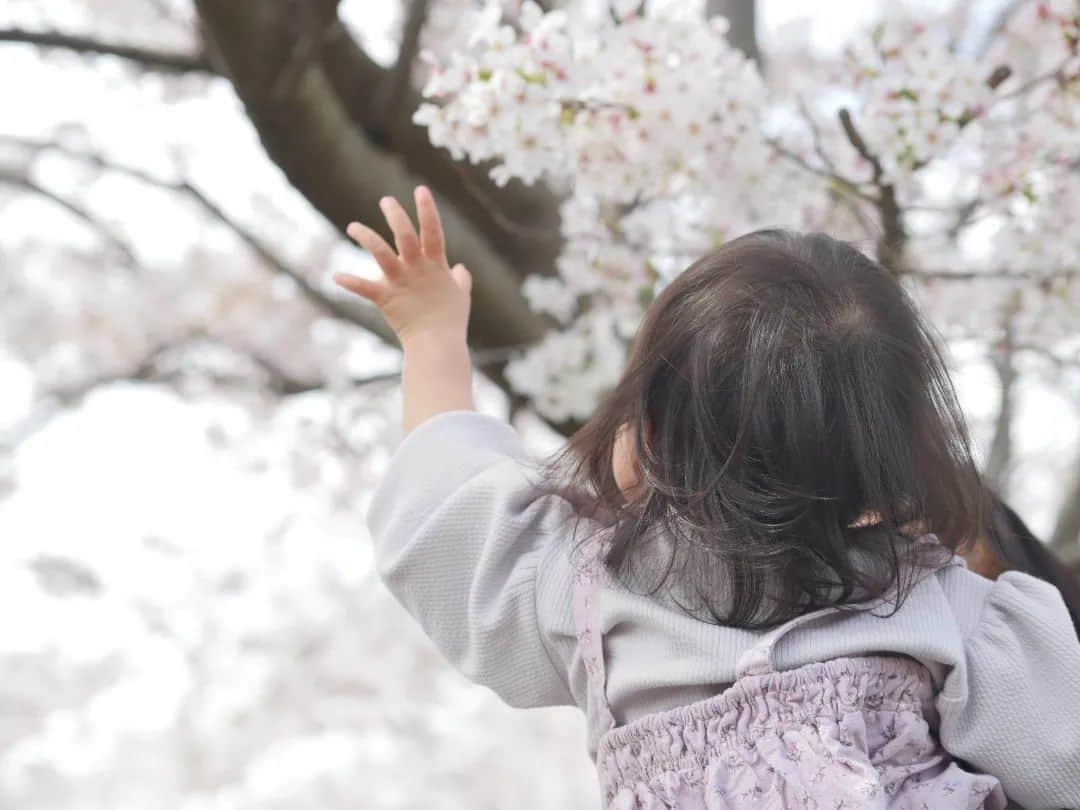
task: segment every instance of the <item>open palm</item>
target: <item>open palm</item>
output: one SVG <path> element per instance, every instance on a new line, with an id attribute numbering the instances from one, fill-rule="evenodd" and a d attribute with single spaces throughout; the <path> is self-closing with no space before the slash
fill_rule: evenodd
<path id="1" fill-rule="evenodd" d="M 433 196 L 426 186 L 418 186 L 414 191 L 420 229 L 418 234 L 408 214 L 393 196 L 380 199 L 380 206 L 394 236 L 397 252 L 375 231 L 359 222 L 351 222 L 346 229 L 348 235 L 371 253 L 385 275 L 380 279 L 369 279 L 345 273 L 335 273 L 333 279 L 337 284 L 369 300 L 378 307 L 402 344 L 419 336 L 433 335 L 442 338 L 465 338 L 470 306 L 471 276 L 463 264 L 457 264 L 451 268 L 446 257 L 443 228 Z"/>

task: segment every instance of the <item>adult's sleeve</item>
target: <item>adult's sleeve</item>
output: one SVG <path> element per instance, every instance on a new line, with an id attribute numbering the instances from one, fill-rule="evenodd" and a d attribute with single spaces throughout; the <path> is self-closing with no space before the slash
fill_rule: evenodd
<path id="1" fill-rule="evenodd" d="M 1063 598 L 1054 586 L 1021 572 L 1004 572 L 991 586 L 979 621 L 965 642 L 964 659 L 951 670 L 937 701 L 941 718 L 940 737 L 946 750 L 999 779 L 1008 796 L 1029 810 L 1040 808 L 1080 808 L 1080 645 Z"/>
<path id="2" fill-rule="evenodd" d="M 368 507 L 367 524 L 374 542 L 375 567 L 380 578 L 456 669 L 473 681 L 488 687 L 511 706 L 575 705 L 563 666 L 556 664 L 539 624 L 536 600 L 538 568 L 557 544 L 569 542 L 575 512 L 568 499 L 536 490 L 535 464 L 529 457 L 517 432 L 507 423 L 479 411 L 457 410 L 436 414 L 411 430 L 396 448 Z"/>

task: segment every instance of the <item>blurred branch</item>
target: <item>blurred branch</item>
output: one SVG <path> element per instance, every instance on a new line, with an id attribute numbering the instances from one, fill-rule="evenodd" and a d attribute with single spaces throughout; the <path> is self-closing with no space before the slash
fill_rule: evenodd
<path id="1" fill-rule="evenodd" d="M 205 54 L 185 54 L 99 41 L 91 37 L 64 34 L 59 32 L 32 31 L 8 28 L 0 30 L 0 42 L 28 44 L 43 48 L 64 50 L 81 54 L 114 56 L 134 63 L 144 68 L 173 73 L 203 73 L 213 75 L 217 73 Z"/>
<path id="2" fill-rule="evenodd" d="M 177 345 L 174 341 L 159 344 L 129 369 L 92 378 L 74 385 L 47 389 L 38 399 L 37 406 L 31 409 L 30 413 L 10 428 L 0 432 L 0 451 L 11 451 L 43 427 L 62 409 L 75 406 L 93 390 L 116 382 L 149 379 L 157 361 L 163 354 Z"/>
<path id="3" fill-rule="evenodd" d="M 997 97 L 992 104 L 1019 97 L 1041 84 L 1051 81 L 1056 81 L 1062 86 L 1074 77 L 1067 72 L 1075 57 L 1070 55 L 1054 68 L 1030 78 L 1014 89 Z"/>
<path id="4" fill-rule="evenodd" d="M 884 169 L 879 158 L 869 147 L 856 126 L 850 111 L 842 107 L 838 112 L 839 123 L 848 141 L 860 156 L 870 164 L 872 171 L 871 181 L 878 190 L 878 195 L 874 201 L 880 215 L 882 231 L 878 240 L 876 253 L 880 263 L 896 275 L 907 273 L 904 255 L 908 236 L 894 185 L 884 181 Z M 1008 66 L 998 65 L 986 78 L 985 83 L 990 89 L 996 89 L 1013 73 Z M 975 116 L 961 120 L 960 127 L 966 126 Z M 915 163 L 914 169 L 920 169 L 926 165 L 925 160 Z"/>
<path id="5" fill-rule="evenodd" d="M 122 258 L 125 265 L 132 268 L 136 265 L 136 259 L 129 245 L 103 222 L 87 210 L 76 203 L 37 183 L 25 175 L 0 169 L 0 184 L 4 184 L 42 196 L 86 224 L 99 234 Z"/>
<path id="6" fill-rule="evenodd" d="M 301 292 L 310 302 L 342 319 L 356 324 L 378 336 L 390 345 L 397 346 L 398 341 L 383 317 L 372 304 L 348 304 L 323 292 L 306 276 L 290 267 L 276 256 L 268 247 L 199 190 L 186 181 L 175 184 L 163 184 L 167 188 L 171 187 L 186 193 L 199 203 L 204 210 L 235 233 L 272 270 L 293 280 L 299 287 Z"/>
<path id="7" fill-rule="evenodd" d="M 993 268 L 985 271 L 971 270 L 941 270 L 925 268 L 906 268 L 900 271 L 899 275 L 936 281 L 952 281 L 969 282 L 975 280 L 1013 280 L 1029 282 L 1037 284 L 1045 284 L 1059 278 L 1070 279 L 1080 277 L 1080 268 L 1063 266 L 1065 267 L 1043 268 L 1024 270 L 1018 270 L 1011 268 Z"/>
<path id="8" fill-rule="evenodd" d="M 797 98 L 797 106 L 811 133 L 813 147 L 816 154 L 824 167 L 826 167 L 832 173 L 836 174 L 835 164 L 828 155 L 824 148 L 821 130 L 816 121 L 804 98 L 800 94 Z"/>
<path id="9" fill-rule="evenodd" d="M 372 332 L 392 346 L 397 346 L 397 341 L 385 320 L 374 306 L 335 299 L 322 291 L 306 276 L 290 267 L 257 237 L 232 217 L 199 189 L 186 180 L 176 181 L 165 180 L 141 169 L 116 163 L 96 153 L 76 150 L 55 142 L 31 140 L 0 135 L 0 142 L 17 145 L 36 151 L 52 151 L 83 162 L 103 170 L 123 174 L 151 186 L 181 194 L 195 201 L 211 218 L 224 225 L 255 253 L 269 269 L 294 281 L 304 296 L 318 308 Z"/>
<path id="10" fill-rule="evenodd" d="M 1016 341 L 1014 345 L 1014 352 L 1018 353 L 1023 352 L 1037 357 L 1048 364 L 1059 373 L 1074 369 L 1080 368 L 1080 351 L 1075 351 L 1070 355 L 1063 356 L 1055 353 L 1050 349 L 1039 344 Z"/>
<path id="11" fill-rule="evenodd" d="M 328 384 L 325 380 L 311 381 L 296 380 L 281 372 L 272 362 L 255 352 L 245 351 L 244 354 L 267 375 L 272 389 L 278 394 L 285 396 L 326 389 Z M 505 363 L 513 352 L 526 347 L 522 345 L 470 352 L 471 363 L 476 368 L 485 368 L 495 364 Z M 395 370 L 357 377 L 349 378 L 345 383 L 354 388 L 385 382 L 395 382 L 401 379 L 401 370 Z"/>
<path id="12" fill-rule="evenodd" d="M 384 122 L 407 117 L 409 110 L 405 105 L 406 91 L 410 88 L 413 66 L 417 56 L 422 29 L 427 18 L 430 0 L 408 0 L 408 13 L 403 27 L 402 36 L 396 63 L 383 79 L 376 93 L 375 104 L 378 118 Z"/>
<path id="13" fill-rule="evenodd" d="M 102 375 L 67 386 L 53 388 L 45 391 L 42 399 L 52 399 L 64 407 L 72 407 L 79 404 L 92 390 L 118 382 L 129 381 L 146 381 L 152 379 L 158 362 L 167 354 L 180 348 L 186 343 L 195 339 L 196 335 L 188 335 L 180 339 L 161 342 L 147 353 L 130 368 L 126 370 Z"/>
<path id="14" fill-rule="evenodd" d="M 862 200 L 877 205 L 879 201 L 877 197 L 866 192 L 854 181 L 840 175 L 831 169 L 815 166 L 802 156 L 786 147 L 776 138 L 765 138 L 766 143 L 781 157 L 808 172 L 822 178 L 835 185 L 838 189 Z"/>
<path id="15" fill-rule="evenodd" d="M 0 143 L 5 143 L 33 151 L 52 151 L 103 170 L 117 172 L 154 187 L 187 195 L 213 218 L 233 231 L 272 271 L 292 279 L 309 300 L 345 320 L 367 329 L 391 345 L 397 347 L 397 340 L 376 308 L 366 303 L 336 300 L 319 290 L 313 283 L 279 259 L 266 245 L 190 182 L 166 180 L 139 168 L 116 163 L 96 153 L 75 149 L 56 142 L 0 135 Z M 472 350 L 473 365 L 488 372 L 488 376 L 513 398 L 513 392 L 501 372 L 513 352 L 532 346 L 535 340 L 530 338 L 494 347 Z M 266 359 L 249 353 L 249 357 L 267 373 L 272 389 L 284 395 L 320 389 L 327 384 L 323 381 L 296 380 L 277 372 Z M 94 381 L 92 385 L 97 386 L 122 379 L 144 379 L 160 352 L 154 352 L 132 370 Z M 399 371 L 352 382 L 358 385 L 399 378 Z"/>
<path id="16" fill-rule="evenodd" d="M 763 57 L 758 47 L 756 32 L 756 0 L 706 0 L 705 15 L 707 19 L 718 15 L 727 19 L 730 25 L 727 36 L 728 41 L 751 59 L 760 63 Z"/>
<path id="17" fill-rule="evenodd" d="M 295 379 L 266 359 L 252 352 L 243 350 L 215 338 L 202 329 L 194 329 L 156 344 L 128 368 L 91 377 L 70 385 L 47 389 L 38 398 L 38 403 L 27 416 L 13 427 L 0 433 L 0 450 L 7 451 L 16 447 L 47 424 L 59 411 L 78 406 L 85 397 L 97 389 L 120 382 L 173 382 L 183 377 L 182 370 L 166 371 L 161 368 L 162 361 L 170 355 L 203 341 L 216 343 L 247 358 L 266 375 L 269 387 L 276 393 L 283 396 L 325 388 L 325 382 L 307 383 Z M 250 384 L 250 379 L 203 372 L 217 385 L 238 384 Z M 356 380 L 356 384 L 364 384 L 378 378 Z"/>
<path id="18" fill-rule="evenodd" d="M 984 201 L 976 198 L 968 201 L 956 209 L 956 215 L 955 219 L 948 227 L 945 231 L 950 240 L 956 240 L 959 236 L 960 232 L 978 219 L 977 215 L 982 207 L 986 204 Z"/>
<path id="19" fill-rule="evenodd" d="M 784 146 L 777 138 L 765 138 L 766 142 L 779 156 L 806 171 L 827 181 L 829 194 L 835 200 L 846 207 L 859 222 L 868 238 L 875 238 L 880 230 L 860 204 L 860 200 L 878 208 L 878 198 L 864 190 L 858 183 L 839 174 L 833 162 L 824 149 L 820 130 L 804 99 L 798 97 L 798 108 L 811 133 L 813 148 L 821 165 L 816 167 L 808 159 Z"/>
<path id="20" fill-rule="evenodd" d="M 259 352 L 234 345 L 199 328 L 157 343 L 132 365 L 125 369 L 91 377 L 70 385 L 45 390 L 28 416 L 14 426 L 0 433 L 0 452 L 10 451 L 43 427 L 62 410 L 77 407 L 87 395 L 98 389 L 121 382 L 147 382 L 176 383 L 184 377 L 184 369 L 165 369 L 162 363 L 171 355 L 202 342 L 215 344 L 244 358 L 265 377 L 267 388 L 275 394 L 284 397 L 329 389 L 329 382 L 324 379 L 302 380 L 291 375 L 267 357 Z M 478 369 L 504 364 L 514 352 L 528 347 L 523 345 L 471 352 L 471 364 Z M 400 380 L 401 370 L 395 370 L 348 378 L 344 384 L 353 388 Z M 224 374 L 203 369 L 198 372 L 219 387 L 234 385 L 249 387 L 252 381 L 249 376 Z M 517 394 L 509 394 L 515 407 L 528 406 L 527 398 Z"/>

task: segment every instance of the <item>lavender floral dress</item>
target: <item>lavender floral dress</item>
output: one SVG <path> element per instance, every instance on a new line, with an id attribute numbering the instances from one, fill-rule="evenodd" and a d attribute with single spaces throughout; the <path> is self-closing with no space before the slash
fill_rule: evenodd
<path id="1" fill-rule="evenodd" d="M 597 606 L 600 564 L 595 543 L 575 587 L 574 606 L 578 640 L 588 676 L 589 702 L 598 708 L 603 727 L 596 758 L 604 810 L 739 810 L 743 808 L 773 808 L 958 810 L 1007 807 L 1007 800 L 997 778 L 963 770 L 937 742 L 933 684 L 928 671 L 913 658 L 887 655 L 839 658 L 786 671 L 774 671 L 773 649 L 784 633 L 829 611 L 818 611 L 800 617 L 765 634 L 739 661 L 737 683 L 711 698 L 672 710 L 650 714 L 617 728 L 605 692 L 605 668 Z"/>

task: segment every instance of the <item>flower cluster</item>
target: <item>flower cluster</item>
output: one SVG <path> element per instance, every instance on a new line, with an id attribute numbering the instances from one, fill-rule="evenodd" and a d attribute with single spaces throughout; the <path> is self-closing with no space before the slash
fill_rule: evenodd
<path id="1" fill-rule="evenodd" d="M 522 290 L 531 307 L 554 317 L 560 327 L 508 366 L 511 385 L 534 398 L 540 411 L 551 418 L 586 417 L 616 376 L 643 310 L 665 283 L 702 254 L 729 239 L 762 226 L 824 231 L 872 249 L 889 229 L 904 233 L 904 243 L 887 258 L 918 284 L 935 316 L 972 334 L 993 333 L 1009 311 L 1049 343 L 1062 337 L 1039 323 L 1050 300 L 1066 326 L 1076 322 L 1061 302 L 1076 301 L 1076 247 L 1061 207 L 1080 204 L 1070 179 L 1080 158 L 1080 3 L 1070 0 L 1030 3 L 1016 12 L 997 40 L 978 57 L 953 47 L 944 24 L 891 20 L 859 35 L 836 61 L 784 93 L 772 91 L 755 66 L 726 41 L 727 21 L 640 10 L 638 2 L 614 2 L 602 17 L 586 15 L 579 0 L 547 13 L 533 3 L 490 2 L 471 17 L 462 46 L 441 55 L 430 53 L 424 103 L 413 118 L 458 159 L 492 162 L 495 182 L 542 180 L 567 196 L 561 212 L 565 245 L 554 276 L 529 276 Z M 952 269 L 982 287 L 981 307 L 957 279 L 934 280 Z M 1021 313 L 1015 313 L 1013 289 L 1026 286 Z"/>
<path id="2" fill-rule="evenodd" d="M 884 182 L 894 182 L 909 175 L 948 151 L 963 128 L 986 111 L 992 101 L 996 77 L 981 62 L 952 52 L 945 28 L 915 23 L 876 26 L 868 35 L 856 39 L 846 50 L 838 78 L 845 79 L 858 102 L 856 113 L 859 131 L 870 151 L 880 163 Z"/>
<path id="3" fill-rule="evenodd" d="M 575 191 L 626 201 L 676 192 L 717 175 L 717 162 L 730 162 L 743 140 L 757 141 L 763 84 L 755 66 L 725 40 L 726 22 L 719 17 L 706 27 L 699 21 L 631 16 L 620 24 L 610 20 L 600 28 L 573 23 L 566 11 L 543 12 L 531 1 L 522 5 L 517 29 L 503 22 L 500 6 L 491 3 L 477 22 L 466 50 L 452 54 L 449 63 L 433 71 L 424 89 L 425 96 L 441 103 L 423 103 L 413 120 L 428 127 L 431 141 L 475 162 L 498 158 L 492 178 L 501 183 L 514 176 L 530 183 L 542 177 L 556 184 L 572 181 Z"/>

